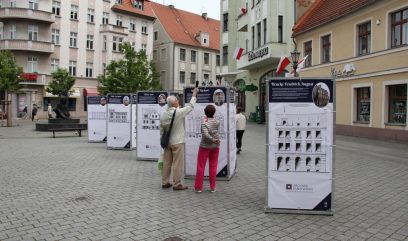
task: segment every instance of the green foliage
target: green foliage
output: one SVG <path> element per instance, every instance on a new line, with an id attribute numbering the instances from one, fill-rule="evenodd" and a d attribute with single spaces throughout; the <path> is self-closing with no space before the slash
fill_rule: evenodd
<path id="1" fill-rule="evenodd" d="M 17 64 L 11 51 L 6 50 L 4 51 L 0 51 L 0 90 L 1 90 L 13 93 L 14 92 L 18 92 L 21 88 L 19 76 L 23 73 L 23 69 L 17 65 Z"/>
<path id="2" fill-rule="evenodd" d="M 111 61 L 106 68 L 106 74 L 98 77 L 100 84 L 98 88 L 99 93 L 103 95 L 110 93 L 136 93 L 137 91 L 148 90 L 163 90 L 159 80 L 160 76 L 156 69 L 155 65 L 152 61 L 148 61 L 145 51 L 135 52 L 131 45 L 128 42 L 120 45 L 121 49 L 124 54 L 124 58 L 116 61 Z"/>
<path id="3" fill-rule="evenodd" d="M 46 91 L 54 95 L 60 96 L 58 97 L 60 98 L 68 98 L 71 91 L 71 89 L 75 82 L 75 78 L 69 74 L 67 70 L 59 68 L 54 72 L 52 74 L 52 80 L 48 85 Z"/>

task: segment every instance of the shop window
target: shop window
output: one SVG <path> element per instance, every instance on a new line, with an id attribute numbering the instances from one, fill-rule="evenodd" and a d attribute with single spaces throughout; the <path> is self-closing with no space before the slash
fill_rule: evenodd
<path id="1" fill-rule="evenodd" d="M 369 122 L 370 120 L 370 110 L 371 104 L 370 87 L 364 87 L 362 88 L 356 88 L 357 100 L 357 107 L 356 105 L 357 113 L 356 120 L 359 122 Z"/>
<path id="2" fill-rule="evenodd" d="M 399 85 L 392 85 L 388 87 L 389 105 L 389 111 L 388 122 L 391 123 L 402 124 L 406 124 L 407 98 L 407 84 L 401 84 Z"/>

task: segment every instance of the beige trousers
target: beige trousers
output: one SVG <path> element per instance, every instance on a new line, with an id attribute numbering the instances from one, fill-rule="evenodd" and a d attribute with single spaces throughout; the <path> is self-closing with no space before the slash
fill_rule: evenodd
<path id="1" fill-rule="evenodd" d="M 170 180 L 171 170 L 172 165 L 173 167 L 173 184 L 176 185 L 181 184 L 181 180 L 183 172 L 184 160 L 184 148 L 185 144 L 181 142 L 181 144 L 172 145 L 167 148 L 164 149 L 164 157 L 162 175 L 162 185 L 168 184 Z"/>

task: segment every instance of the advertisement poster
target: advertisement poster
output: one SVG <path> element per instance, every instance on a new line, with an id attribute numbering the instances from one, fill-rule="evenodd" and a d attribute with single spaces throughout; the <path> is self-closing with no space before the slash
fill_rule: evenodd
<path id="1" fill-rule="evenodd" d="M 88 130 L 88 142 L 105 142 L 107 138 L 106 130 L 107 126 L 107 121 L 106 123 L 107 115 L 107 99 L 103 96 L 87 96 L 87 110 L 88 118 L 87 116 Z"/>
<path id="2" fill-rule="evenodd" d="M 162 114 L 167 108 L 166 101 L 168 94 L 167 92 L 138 92 L 137 97 L 137 158 L 141 160 L 155 160 L 159 159 L 161 151 L 160 140 L 160 118 Z"/>
<path id="3" fill-rule="evenodd" d="M 196 172 L 197 158 L 198 151 L 201 139 L 201 124 L 205 116 L 204 109 L 207 105 L 212 104 L 217 108 L 214 116 L 220 123 L 219 133 L 220 139 L 220 148 L 217 171 L 217 177 L 224 177 L 228 178 L 229 155 L 228 150 L 228 98 L 228 89 L 224 87 L 208 87 L 206 88 L 200 87 L 197 97 L 197 101 L 194 109 L 185 119 L 185 140 L 186 144 L 185 147 L 185 172 L 186 176 L 195 176 Z M 192 96 L 192 88 L 186 88 L 184 94 L 184 102 L 188 104 Z M 205 170 L 205 176 L 208 176 L 208 161 Z"/>
<path id="4" fill-rule="evenodd" d="M 107 97 L 108 112 L 107 115 L 107 145 L 108 149 L 131 149 L 131 119 L 132 109 L 131 95 L 127 94 L 109 94 Z"/>
<path id="5" fill-rule="evenodd" d="M 274 78 L 268 81 L 268 98 L 269 102 L 268 121 L 268 136 L 267 144 L 268 148 L 267 169 L 267 192 L 266 209 L 292 210 L 321 213 L 331 213 L 332 203 L 333 172 L 334 120 L 335 107 L 333 103 L 335 93 L 332 79 L 294 78 Z"/>

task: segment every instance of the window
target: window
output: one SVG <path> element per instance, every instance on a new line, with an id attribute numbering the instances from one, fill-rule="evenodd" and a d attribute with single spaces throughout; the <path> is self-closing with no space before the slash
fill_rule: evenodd
<path id="1" fill-rule="evenodd" d="M 158 32 L 156 32 L 158 31 L 154 32 L 154 41 L 157 41 L 158 39 Z"/>
<path id="2" fill-rule="evenodd" d="M 144 8 L 143 4 L 143 0 L 135 0 L 134 3 L 134 7 L 138 9 L 143 10 Z"/>
<path id="3" fill-rule="evenodd" d="M 131 43 L 132 49 L 136 51 L 136 42 L 133 42 Z"/>
<path id="4" fill-rule="evenodd" d="M 155 62 L 158 58 L 158 51 L 157 50 L 153 50 L 153 60 L 155 60 Z"/>
<path id="5" fill-rule="evenodd" d="M 252 50 L 256 49 L 255 48 L 255 27 L 253 26 L 251 27 L 251 31 L 252 45 Z"/>
<path id="6" fill-rule="evenodd" d="M 77 45 L 77 33 L 73 32 L 71 32 L 70 35 L 70 47 L 75 47 L 76 49 Z"/>
<path id="7" fill-rule="evenodd" d="M 265 46 L 267 42 L 267 20 L 266 17 L 263 21 L 263 41 Z"/>
<path id="8" fill-rule="evenodd" d="M 16 0 L 10 0 L 10 7 L 12 8 L 16 8 Z"/>
<path id="9" fill-rule="evenodd" d="M 59 60 L 57 59 L 51 59 L 51 72 L 52 72 L 56 71 L 59 67 Z"/>
<path id="10" fill-rule="evenodd" d="M 146 53 L 147 45 L 148 44 L 141 44 L 141 50 L 145 51 Z"/>
<path id="11" fill-rule="evenodd" d="M 103 12 L 102 23 L 103 24 L 109 24 L 109 13 L 105 12 Z"/>
<path id="12" fill-rule="evenodd" d="M 191 72 L 190 75 L 190 84 L 195 85 L 196 77 L 196 73 L 195 72 Z"/>
<path id="13" fill-rule="evenodd" d="M 103 51 L 106 51 L 107 49 L 107 36 L 105 35 L 103 35 Z"/>
<path id="14" fill-rule="evenodd" d="M 103 75 L 105 75 L 106 71 L 106 63 L 102 63 Z"/>
<path id="15" fill-rule="evenodd" d="M 88 23 L 94 23 L 94 16 L 95 12 L 94 9 L 88 9 L 87 20 Z"/>
<path id="16" fill-rule="evenodd" d="M 401 84 L 399 85 L 392 85 L 388 87 L 389 93 L 389 116 L 388 121 L 389 123 L 393 123 L 406 124 L 407 98 L 407 84 Z"/>
<path id="17" fill-rule="evenodd" d="M 279 15 L 278 18 L 278 41 L 279 43 L 283 43 L 283 16 Z"/>
<path id="18" fill-rule="evenodd" d="M 326 63 L 330 62 L 331 43 L 331 35 L 328 35 L 321 37 L 321 44 L 322 42 L 321 50 L 322 48 L 321 55 L 321 63 Z"/>
<path id="19" fill-rule="evenodd" d="M 93 64 L 91 63 L 86 63 L 86 77 L 91 78 L 93 75 Z"/>
<path id="20" fill-rule="evenodd" d="M 185 72 L 184 71 L 180 71 L 179 75 L 180 73 L 180 84 L 184 84 L 185 82 Z"/>
<path id="21" fill-rule="evenodd" d="M 38 10 L 38 0 L 29 0 L 29 9 Z"/>
<path id="22" fill-rule="evenodd" d="M 228 65 L 228 46 L 223 46 L 223 58 L 222 62 L 223 60 L 223 65 Z"/>
<path id="23" fill-rule="evenodd" d="M 2 1 L 4 0 L 0 0 L 0 8 L 4 7 L 3 6 L 3 2 Z"/>
<path id="24" fill-rule="evenodd" d="M 76 76 L 76 61 L 70 61 L 69 64 L 69 74 L 72 76 Z"/>
<path id="25" fill-rule="evenodd" d="M 3 26 L 0 26 L 0 40 L 3 40 Z M 0 0 L 0 1 L 1 1 L 2 0 Z"/>
<path id="26" fill-rule="evenodd" d="M 216 55 L 216 66 L 220 66 L 220 55 Z"/>
<path id="27" fill-rule="evenodd" d="M 28 56 L 27 67 L 27 72 L 32 73 L 38 72 L 38 58 L 34 56 Z"/>
<path id="28" fill-rule="evenodd" d="M 179 57 L 180 61 L 185 61 L 186 54 L 186 50 L 181 48 L 180 51 L 180 56 Z"/>
<path id="29" fill-rule="evenodd" d="M 116 0 L 115 3 L 118 4 L 122 4 L 123 1 L 121 0 Z"/>
<path id="30" fill-rule="evenodd" d="M 165 61 L 167 58 L 167 52 L 165 48 L 163 48 L 162 50 L 161 48 L 160 55 L 160 60 Z"/>
<path id="31" fill-rule="evenodd" d="M 130 31 L 136 31 L 136 28 L 135 19 L 131 18 L 129 23 L 129 27 Z"/>
<path id="32" fill-rule="evenodd" d="M 58 29 L 52 29 L 52 43 L 56 45 L 59 45 L 60 43 L 60 30 Z"/>
<path id="33" fill-rule="evenodd" d="M 309 41 L 304 43 L 304 57 L 308 56 L 305 63 L 305 67 L 310 67 L 312 64 L 312 41 Z"/>
<path id="34" fill-rule="evenodd" d="M 371 103 L 370 92 L 370 87 L 361 87 L 363 88 L 358 88 L 356 89 L 357 99 L 357 107 L 356 105 L 357 113 L 356 120 L 360 122 L 369 122 L 370 120 L 370 107 Z"/>
<path id="35" fill-rule="evenodd" d="M 391 14 L 391 47 L 397 47 L 399 46 L 408 44 L 408 8 L 395 12 Z"/>
<path id="36" fill-rule="evenodd" d="M 70 18 L 74 20 L 77 20 L 78 18 L 78 6 L 76 5 L 71 5 L 71 9 Z"/>
<path id="37" fill-rule="evenodd" d="M 16 37 L 16 25 L 12 24 L 11 26 L 10 24 L 10 39 L 15 39 Z"/>
<path id="38" fill-rule="evenodd" d="M 112 43 L 113 43 L 112 46 L 112 51 L 120 51 L 122 50 L 120 45 L 123 41 L 123 39 L 124 38 L 120 37 L 113 36 L 112 39 L 113 40 Z"/>
<path id="39" fill-rule="evenodd" d="M 122 27 L 122 16 L 117 16 L 116 25 L 120 27 Z"/>
<path id="40" fill-rule="evenodd" d="M 203 75 L 203 80 L 206 85 L 210 85 L 210 86 L 213 84 L 209 83 L 209 74 L 205 73 Z"/>
<path id="41" fill-rule="evenodd" d="M 204 53 L 204 63 L 205 65 L 209 65 L 210 56 L 209 53 Z"/>
<path id="42" fill-rule="evenodd" d="M 30 25 L 28 25 L 28 40 L 31 41 L 38 41 L 38 26 Z"/>
<path id="43" fill-rule="evenodd" d="M 58 1 L 53 1 L 52 9 L 52 13 L 56 16 L 60 16 L 61 3 Z"/>
<path id="44" fill-rule="evenodd" d="M 228 31 L 228 13 L 224 13 L 226 14 L 223 14 L 223 31 L 226 32 Z"/>
<path id="45" fill-rule="evenodd" d="M 87 35 L 87 39 L 86 48 L 92 50 L 93 50 L 93 44 L 94 36 L 92 35 Z"/>
<path id="46" fill-rule="evenodd" d="M 147 34 L 147 26 L 146 25 L 142 25 L 142 32 L 143 34 Z"/>
<path id="47" fill-rule="evenodd" d="M 261 25 L 260 21 L 257 25 L 257 47 L 258 49 L 261 45 Z"/>
<path id="48" fill-rule="evenodd" d="M 371 43 L 371 22 L 368 22 L 358 25 L 358 55 L 363 55 L 369 53 L 370 53 Z"/>
<path id="49" fill-rule="evenodd" d="M 191 56 L 191 61 L 192 63 L 196 63 L 196 56 L 197 52 L 193 50 L 191 50 L 191 54 L 190 58 Z"/>

